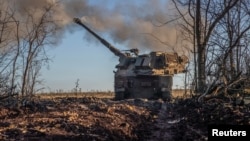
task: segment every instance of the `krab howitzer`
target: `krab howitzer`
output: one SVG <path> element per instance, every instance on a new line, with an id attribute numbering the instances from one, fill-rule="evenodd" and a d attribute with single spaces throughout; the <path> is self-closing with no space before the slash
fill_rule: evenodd
<path id="1" fill-rule="evenodd" d="M 174 74 L 183 73 L 185 70 L 185 66 L 188 62 L 188 58 L 184 55 L 180 56 L 176 53 L 165 52 L 155 51 L 145 54 L 139 55 L 139 49 L 134 49 L 124 50 L 125 54 L 113 46 L 108 42 L 102 38 L 81 22 L 80 18 L 74 18 L 74 22 L 78 24 L 84 28 L 100 41 L 106 47 L 117 56 L 119 57 L 119 64 L 116 65 L 117 70 L 114 73 L 114 85 L 115 99 L 119 100 L 123 99 L 132 98 L 161 98 L 167 100 L 171 99 L 172 95 L 172 88 L 173 82 L 172 84 Z"/>

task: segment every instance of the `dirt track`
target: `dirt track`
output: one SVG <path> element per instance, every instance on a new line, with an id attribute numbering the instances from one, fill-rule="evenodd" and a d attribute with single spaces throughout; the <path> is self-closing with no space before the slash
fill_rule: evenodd
<path id="1" fill-rule="evenodd" d="M 207 140 L 207 125 L 219 123 L 232 124 L 250 124 L 250 118 L 249 105 L 237 105 L 216 99 L 205 102 L 201 104 L 192 99 L 178 99 L 172 102 L 164 102 L 160 100 L 154 101 L 150 101 L 143 99 L 117 101 L 107 98 L 97 98 L 93 97 L 77 98 L 68 98 L 45 99 L 27 103 L 24 107 L 16 108 L 11 108 L 1 107 L 0 112 L 0 140 L 9 140 L 42 141 L 59 140 L 63 141 L 70 140 L 94 140 L 98 141 L 135 140 L 162 141 L 166 140 L 170 141 L 175 140 Z"/>

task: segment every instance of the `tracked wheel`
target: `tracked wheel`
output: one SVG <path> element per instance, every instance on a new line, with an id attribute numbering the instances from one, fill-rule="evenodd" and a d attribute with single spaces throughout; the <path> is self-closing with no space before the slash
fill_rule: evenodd
<path id="1" fill-rule="evenodd" d="M 171 92 L 162 92 L 162 99 L 165 101 L 171 101 L 172 97 L 172 96 Z"/>
<path id="2" fill-rule="evenodd" d="M 116 92 L 115 95 L 115 100 L 123 100 L 124 98 L 124 92 Z"/>

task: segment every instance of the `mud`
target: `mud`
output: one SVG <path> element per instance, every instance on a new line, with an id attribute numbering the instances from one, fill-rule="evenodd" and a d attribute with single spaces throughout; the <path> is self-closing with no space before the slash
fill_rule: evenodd
<path id="1" fill-rule="evenodd" d="M 159 100 L 133 99 L 118 101 L 114 101 L 108 98 L 99 98 L 93 97 L 73 98 L 62 98 L 42 99 L 27 103 L 19 108 L 9 108 L 2 106 L 0 108 L 0 140 L 39 141 L 50 141 L 58 140 L 63 141 L 70 140 L 87 141 L 91 140 L 100 141 L 115 141 L 119 140 L 124 141 L 128 140 L 133 141 L 141 140 L 150 141 L 166 140 L 170 141 L 191 140 L 207 140 L 207 126 L 210 124 L 250 124 L 250 106 L 246 104 L 237 105 L 229 101 L 214 99 L 200 103 L 193 99 L 176 99 L 170 102 L 166 102 Z"/>

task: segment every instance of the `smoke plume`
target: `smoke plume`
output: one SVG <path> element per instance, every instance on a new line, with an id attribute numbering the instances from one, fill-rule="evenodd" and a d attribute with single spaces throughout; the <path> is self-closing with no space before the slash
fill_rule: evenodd
<path id="1" fill-rule="evenodd" d="M 42 14 L 39 10 L 44 8 L 49 5 L 53 5 L 53 18 L 61 28 L 61 30 L 69 27 L 80 28 L 73 21 L 74 16 L 79 18 L 89 27 L 99 34 L 103 35 L 107 35 L 111 38 L 113 43 L 121 44 L 129 48 L 137 48 L 141 50 L 160 51 L 178 51 L 183 46 L 183 42 L 179 42 L 179 33 L 174 23 L 161 26 L 156 26 L 162 23 L 170 20 L 170 16 L 171 12 L 167 9 L 172 6 L 167 2 L 164 2 L 160 0 L 136 1 L 132 0 L 123 1 L 101 0 L 103 1 L 81 0 L 10 0 L 10 2 L 14 8 L 19 14 L 20 18 L 25 17 L 25 12 L 34 10 L 33 14 Z M 0 0 L 2 4 L 6 2 L 4 0 Z"/>

